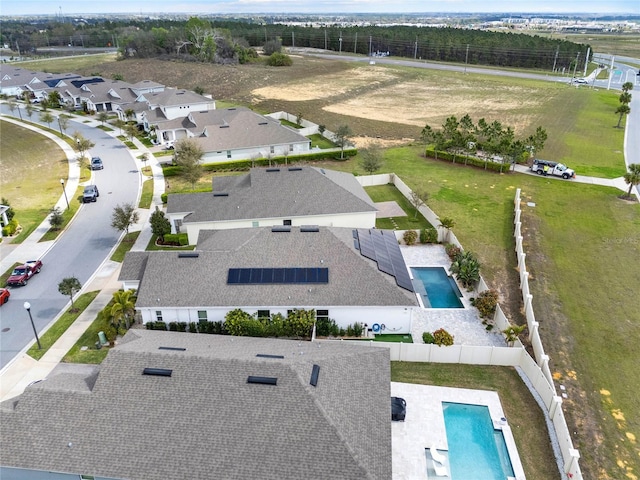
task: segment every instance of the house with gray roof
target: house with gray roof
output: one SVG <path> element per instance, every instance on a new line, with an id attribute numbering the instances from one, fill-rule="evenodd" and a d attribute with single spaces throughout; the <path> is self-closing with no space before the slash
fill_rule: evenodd
<path id="1" fill-rule="evenodd" d="M 169 194 L 167 201 L 167 215 L 171 223 L 173 233 L 180 231 L 188 233 L 190 245 L 196 244 L 200 230 L 240 228 L 285 225 L 315 225 L 360 228 L 371 228 L 375 226 L 376 207 L 355 177 L 349 173 L 312 167 L 279 166 L 272 168 L 252 168 L 248 174 L 237 176 L 213 177 L 213 192 L 186 194 Z"/>
<path id="2" fill-rule="evenodd" d="M 388 480 L 392 478 L 390 394 L 390 362 L 388 349 L 333 342 L 311 342 L 135 330 L 130 330 L 100 365 L 89 370 L 53 372 L 47 379 L 27 387 L 23 394 L 0 404 L 0 479 L 61 480 L 80 478 L 146 480 L 187 479 L 263 480 Z"/>
<path id="3" fill-rule="evenodd" d="M 264 317 L 279 313 L 285 316 L 294 309 L 314 309 L 317 317 L 333 319 L 339 327 L 345 328 L 357 322 L 368 325 L 385 324 L 387 332 L 406 333 L 410 331 L 413 308 L 418 305 L 410 280 L 402 284 L 400 274 L 409 277 L 393 231 L 374 230 L 390 237 L 389 249 L 397 249 L 384 255 L 399 258 L 395 272 L 383 271 L 379 263 L 364 255 L 355 239 L 359 231 L 361 238 L 371 230 L 331 227 L 282 227 L 221 229 L 200 231 L 197 251 L 162 251 L 128 252 L 119 275 L 124 287 L 137 289 L 136 309 L 145 323 L 152 321 L 175 322 L 223 321 L 229 311 L 240 308 L 249 313 Z"/>

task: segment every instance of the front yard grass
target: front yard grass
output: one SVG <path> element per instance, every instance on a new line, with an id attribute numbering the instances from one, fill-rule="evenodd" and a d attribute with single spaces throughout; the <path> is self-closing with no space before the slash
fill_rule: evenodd
<path id="1" fill-rule="evenodd" d="M 99 314 L 91 324 L 85 331 L 80 338 L 64 357 L 62 361 L 66 363 L 99 364 L 105 359 L 110 349 L 106 345 L 99 349 L 94 346 L 99 338 L 99 332 L 104 332 L 111 328 L 109 321 L 106 315 Z M 106 309 L 110 308 L 113 304 L 113 298 L 105 308 Z M 83 346 L 88 348 L 83 350 Z"/>
<path id="2" fill-rule="evenodd" d="M 65 229 L 81 206 L 81 202 L 76 200 L 82 195 L 83 187 L 79 186 L 74 195 L 70 197 L 69 208 L 63 210 L 63 223 L 59 228 L 55 229 L 50 228 L 43 236 L 40 240 L 40 242 L 55 240 Z"/>
<path id="3" fill-rule="evenodd" d="M 74 300 L 74 307 L 69 307 L 61 316 L 43 335 L 39 337 L 43 349 L 38 349 L 37 342 L 32 345 L 26 353 L 36 360 L 41 359 L 45 354 L 66 331 L 84 311 L 98 295 L 99 291 L 93 291 L 82 294 Z"/>
<path id="4" fill-rule="evenodd" d="M 531 394 L 515 370 L 509 367 L 502 367 L 401 362 L 391 362 L 391 381 L 396 382 L 462 388 L 497 391 L 504 411 L 514 437 L 527 480 L 546 480 L 559 478 L 559 472 L 553 456 L 544 416 Z M 420 408 L 419 404 L 406 408 Z"/>
<path id="5" fill-rule="evenodd" d="M 152 201 L 153 197 L 154 185 L 154 180 L 151 178 L 145 180 L 142 185 L 142 191 L 139 204 L 139 208 L 146 209 L 150 208 Z M 148 166 L 144 168 L 149 168 Z"/>
<path id="6" fill-rule="evenodd" d="M 136 231 L 134 232 L 130 232 L 125 235 L 122 240 L 118 245 L 111 257 L 111 260 L 117 262 L 121 263 L 124 259 L 126 253 L 132 248 L 140 233 L 140 231 Z"/>

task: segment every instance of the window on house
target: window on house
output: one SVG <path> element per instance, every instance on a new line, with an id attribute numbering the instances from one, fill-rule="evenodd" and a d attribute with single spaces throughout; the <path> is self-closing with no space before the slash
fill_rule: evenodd
<path id="1" fill-rule="evenodd" d="M 229 150 L 227 150 L 227 158 L 230 159 L 232 158 L 231 153 L 231 151 Z"/>
<path id="2" fill-rule="evenodd" d="M 270 319 L 270 310 L 258 310 L 257 313 L 257 318 L 260 319 Z"/>
<path id="3" fill-rule="evenodd" d="M 202 323 L 208 321 L 207 312 L 208 311 L 198 311 L 198 319 L 199 323 Z"/>
<path id="4" fill-rule="evenodd" d="M 275 153 L 275 149 L 274 146 L 270 146 L 270 153 L 273 154 Z"/>
<path id="5" fill-rule="evenodd" d="M 289 151 L 292 152 L 294 151 L 294 146 L 295 145 L 291 144 L 289 146 Z"/>
<path id="6" fill-rule="evenodd" d="M 329 311 L 327 310 L 317 310 L 316 313 L 316 319 L 319 320 L 328 320 L 329 318 Z"/>
<path id="7" fill-rule="evenodd" d="M 259 221 L 252 221 L 252 227 L 259 227 Z"/>
<path id="8" fill-rule="evenodd" d="M 292 221 L 290 219 L 287 219 L 283 220 L 283 225 L 286 226 L 290 226 L 292 225 Z"/>
<path id="9" fill-rule="evenodd" d="M 156 319 L 158 322 L 162 322 L 163 320 L 162 311 L 155 311 Z"/>

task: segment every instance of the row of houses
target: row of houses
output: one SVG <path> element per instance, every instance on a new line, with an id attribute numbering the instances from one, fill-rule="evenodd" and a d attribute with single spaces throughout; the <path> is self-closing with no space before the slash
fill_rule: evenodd
<path id="1" fill-rule="evenodd" d="M 304 154 L 311 152 L 311 143 L 308 138 L 281 124 L 278 120 L 258 114 L 247 108 L 241 107 L 217 110 L 215 99 L 189 90 L 173 88 L 148 80 L 141 81 L 133 84 L 119 80 L 111 80 L 96 76 L 86 77 L 74 73 L 54 74 L 29 70 L 10 64 L 1 64 L 0 69 L 0 94 L 39 103 L 48 98 L 51 92 L 57 92 L 62 105 L 69 109 L 111 113 L 122 121 L 133 120 L 159 145 L 170 147 L 177 141 L 184 138 L 191 138 L 198 143 L 204 152 L 203 163 L 209 163 Z"/>

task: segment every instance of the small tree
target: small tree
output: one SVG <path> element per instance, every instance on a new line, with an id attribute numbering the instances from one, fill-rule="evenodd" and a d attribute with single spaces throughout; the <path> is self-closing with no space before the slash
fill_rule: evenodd
<path id="1" fill-rule="evenodd" d="M 134 300 L 135 294 L 134 290 L 128 290 L 126 291 L 118 291 L 113 294 L 113 304 L 109 313 L 111 318 L 111 322 L 118 333 L 123 321 L 127 330 L 131 324 L 131 320 L 135 312 L 135 302 Z"/>
<path id="2" fill-rule="evenodd" d="M 175 143 L 175 160 L 176 164 L 182 167 L 181 175 L 192 185 L 192 190 L 195 190 L 195 185 L 202 175 L 202 167 L 200 163 L 204 152 L 195 139 L 189 138 L 184 138 Z"/>
<path id="3" fill-rule="evenodd" d="M 48 128 L 50 128 L 50 124 L 52 123 L 54 119 L 53 115 L 49 112 L 47 111 L 43 111 L 40 116 L 40 120 L 48 125 Z"/>
<path id="4" fill-rule="evenodd" d="M 361 158 L 360 165 L 368 174 L 372 174 L 379 170 L 382 166 L 382 156 L 381 152 L 377 146 L 371 146 L 371 147 L 364 149 L 360 151 Z"/>
<path id="5" fill-rule="evenodd" d="M 143 169 L 145 165 L 146 167 L 146 163 L 149 159 L 150 155 L 147 151 L 140 156 L 141 163 L 142 161 L 143 165 Z"/>
<path id="6" fill-rule="evenodd" d="M 59 115 L 57 119 L 61 135 L 62 137 L 66 131 L 68 127 L 69 121 L 68 117 L 64 115 Z"/>
<path id="7" fill-rule="evenodd" d="M 156 210 L 152 214 L 150 217 L 150 221 L 152 233 L 157 236 L 160 241 L 164 241 L 164 235 L 171 233 L 171 226 L 170 222 L 166 217 L 163 211 L 156 206 Z"/>
<path id="8" fill-rule="evenodd" d="M 88 150 L 94 147 L 95 143 L 90 140 L 85 138 L 85 137 L 77 131 L 73 133 L 73 139 L 75 140 L 74 149 L 79 153 L 80 157 L 84 157 Z"/>
<path id="9" fill-rule="evenodd" d="M 27 116 L 28 116 L 30 120 L 34 112 L 34 108 L 32 104 L 31 103 L 27 103 L 25 108 L 26 110 Z"/>
<path id="10" fill-rule="evenodd" d="M 124 129 L 126 134 L 129 141 L 132 141 L 139 131 L 136 125 L 132 124 L 128 124 Z"/>
<path id="11" fill-rule="evenodd" d="M 339 126 L 334 135 L 334 141 L 341 149 L 341 154 L 340 158 L 344 160 L 344 151 L 345 147 L 349 142 L 352 132 L 348 124 Z"/>
<path id="12" fill-rule="evenodd" d="M 301 112 L 299 112 L 296 117 L 296 124 L 300 127 L 302 125 L 303 115 Z"/>
<path id="13" fill-rule="evenodd" d="M 129 228 L 139 220 L 139 215 L 133 204 L 127 203 L 121 205 L 119 204 L 113 209 L 111 226 L 119 231 L 125 231 L 128 235 L 129 231 Z"/>
<path id="14" fill-rule="evenodd" d="M 195 86 L 197 87 L 194 87 L 193 91 L 199 95 L 204 95 L 205 91 L 203 87 L 199 86 Z"/>
<path id="15" fill-rule="evenodd" d="M 80 282 L 77 278 L 73 277 L 64 278 L 59 284 L 58 289 L 59 293 L 69 296 L 71 301 L 71 306 L 74 310 L 74 295 L 81 290 L 82 286 Z"/>
<path id="16" fill-rule="evenodd" d="M 452 218 L 448 217 L 444 217 L 440 219 L 440 222 L 438 226 L 444 228 L 446 231 L 446 241 L 449 242 L 450 233 L 451 229 L 455 226 L 455 222 Z"/>
<path id="17" fill-rule="evenodd" d="M 50 210 L 50 216 L 49 220 L 51 228 L 55 230 L 58 230 L 64 222 L 64 218 L 61 210 L 59 207 L 55 207 Z"/>
<path id="18" fill-rule="evenodd" d="M 123 133 L 123 129 L 126 125 L 126 122 L 123 120 L 119 118 L 113 122 L 114 126 L 116 126 L 120 131 L 121 136 Z"/>
<path id="19" fill-rule="evenodd" d="M 15 215 L 15 211 L 11 206 L 10 208 L 10 204 L 9 200 L 4 197 L 2 197 L 0 201 L 1 204 L 5 206 L 9 207 L 5 212 L 6 215 L 9 222 L 11 222 Z"/>
<path id="20" fill-rule="evenodd" d="M 511 325 L 506 329 L 502 331 L 506 338 L 505 338 L 509 346 L 513 346 L 514 342 L 517 340 L 519 335 L 526 329 L 527 325 L 523 324 L 524 325 Z"/>
<path id="21" fill-rule="evenodd" d="M 615 111 L 615 113 L 619 115 L 618 124 L 617 122 L 616 128 L 621 128 L 621 123 L 623 116 L 628 114 L 630 113 L 630 109 L 629 105 L 625 104 L 620 104 Z"/>
<path id="22" fill-rule="evenodd" d="M 428 193 L 417 189 L 411 191 L 410 195 L 409 200 L 413 207 L 415 208 L 414 219 L 417 218 L 417 213 L 418 215 L 419 208 L 425 205 L 428 198 Z"/>
<path id="23" fill-rule="evenodd" d="M 323 136 L 325 131 L 326 131 L 326 126 L 322 124 L 321 124 L 319 125 L 318 126 L 318 133 L 322 136 Z"/>
<path id="24" fill-rule="evenodd" d="M 24 120 L 22 118 L 20 106 L 12 99 L 11 98 L 8 102 L 8 107 L 10 110 L 12 114 L 17 109 L 19 114 L 20 120 Z"/>
<path id="25" fill-rule="evenodd" d="M 276 52 L 279 53 L 282 51 L 282 44 L 280 40 L 270 40 L 265 43 L 263 47 L 263 51 L 265 55 L 269 56 Z"/>
<path id="26" fill-rule="evenodd" d="M 628 172 L 624 174 L 624 178 L 625 182 L 629 185 L 629 189 L 626 196 L 631 196 L 632 187 L 640 184 L 640 164 L 630 164 Z"/>
<path id="27" fill-rule="evenodd" d="M 109 118 L 109 116 L 107 112 L 105 111 L 101 111 L 98 115 L 98 119 L 101 123 L 101 124 L 103 127 L 105 123 Z"/>
<path id="28" fill-rule="evenodd" d="M 62 102 L 62 98 L 59 92 L 55 90 L 52 90 L 48 95 L 47 99 L 48 103 L 52 108 L 59 108 Z"/>

